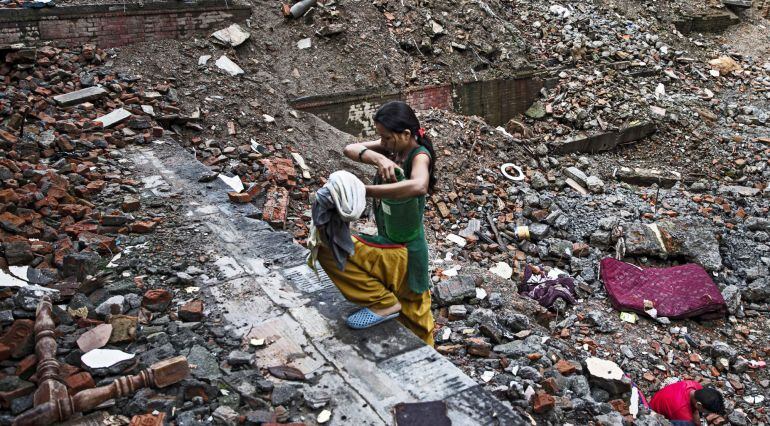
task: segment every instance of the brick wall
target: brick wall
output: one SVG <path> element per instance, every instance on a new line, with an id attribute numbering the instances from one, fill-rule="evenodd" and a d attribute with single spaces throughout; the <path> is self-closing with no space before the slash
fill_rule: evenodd
<path id="1" fill-rule="evenodd" d="M 251 10 L 246 6 L 235 5 L 224 0 L 207 0 L 196 3 L 177 2 L 118 5 L 99 5 L 49 8 L 39 9 L 0 9 L 0 46 L 18 43 L 37 44 L 50 41 L 57 45 L 78 45 L 86 43 L 93 43 L 102 48 L 114 47 L 144 41 L 179 38 L 201 33 L 207 33 L 234 22 L 242 22 L 250 16 Z"/>
<path id="2" fill-rule="evenodd" d="M 445 85 L 439 86 L 427 87 L 408 91 L 404 93 L 404 101 L 408 103 L 414 110 L 425 110 L 433 108 L 452 110 L 452 85 Z"/>

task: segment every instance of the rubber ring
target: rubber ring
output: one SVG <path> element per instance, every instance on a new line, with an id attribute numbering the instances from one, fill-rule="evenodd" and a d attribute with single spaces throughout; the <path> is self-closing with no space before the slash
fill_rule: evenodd
<path id="1" fill-rule="evenodd" d="M 500 169 L 503 176 L 510 180 L 515 181 L 523 181 L 525 178 L 522 168 L 512 163 L 506 163 L 501 165 Z M 518 176 L 512 176 L 507 173 L 507 169 L 512 168 L 518 172 Z"/>

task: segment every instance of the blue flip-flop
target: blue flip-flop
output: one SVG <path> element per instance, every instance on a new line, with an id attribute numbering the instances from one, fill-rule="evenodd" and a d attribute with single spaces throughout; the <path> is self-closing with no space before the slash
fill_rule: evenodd
<path id="1" fill-rule="evenodd" d="M 369 308 L 363 308 L 348 317 L 346 322 L 349 327 L 355 329 L 366 329 L 381 323 L 399 317 L 399 312 L 386 316 L 380 316 L 371 311 Z"/>

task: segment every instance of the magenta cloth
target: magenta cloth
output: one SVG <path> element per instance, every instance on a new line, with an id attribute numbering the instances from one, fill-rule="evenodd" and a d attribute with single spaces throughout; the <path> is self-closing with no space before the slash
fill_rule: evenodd
<path id="1" fill-rule="evenodd" d="M 721 293 L 707 272 L 699 265 L 689 264 L 667 268 L 642 268 L 611 258 L 606 258 L 601 261 L 600 275 L 614 308 L 623 311 L 632 311 L 644 314 L 644 300 L 652 301 L 659 317 L 667 317 L 673 319 L 701 316 L 710 317 L 719 317 L 725 315 L 727 308 Z"/>

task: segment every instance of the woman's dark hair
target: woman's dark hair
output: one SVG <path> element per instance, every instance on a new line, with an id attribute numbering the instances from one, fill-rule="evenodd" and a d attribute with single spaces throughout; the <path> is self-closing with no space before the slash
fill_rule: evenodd
<path id="1" fill-rule="evenodd" d="M 719 391 L 712 387 L 707 387 L 695 391 L 694 394 L 695 399 L 699 402 L 710 412 L 722 415 L 725 414 L 725 409 L 723 397 Z"/>
<path id="2" fill-rule="evenodd" d="M 429 192 L 432 192 L 437 180 L 435 174 L 434 165 L 436 160 L 436 156 L 431 140 L 424 131 L 420 131 L 421 127 L 414 111 L 409 105 L 401 101 L 391 101 L 381 106 L 374 115 L 373 120 L 392 132 L 401 133 L 408 130 L 416 137 L 417 143 L 427 149 L 431 158 L 429 169 L 430 174 L 429 183 Z"/>

